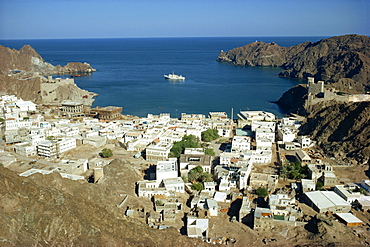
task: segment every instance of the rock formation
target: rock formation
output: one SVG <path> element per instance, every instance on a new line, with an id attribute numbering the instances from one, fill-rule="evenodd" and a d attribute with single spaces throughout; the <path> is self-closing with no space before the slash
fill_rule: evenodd
<path id="1" fill-rule="evenodd" d="M 75 73 L 90 73 L 96 71 L 87 63 L 72 62 L 63 67 L 59 65 L 54 67 L 52 64 L 45 62 L 43 58 L 35 51 L 35 49 L 28 45 L 23 46 L 19 51 L 15 49 L 11 49 L 0 45 L 0 72 L 5 75 L 11 71 L 17 70 L 29 73 L 38 73 L 42 75 L 62 74 Z"/>
<path id="2" fill-rule="evenodd" d="M 44 61 L 42 57 L 29 45 L 25 45 L 20 50 L 12 49 L 0 45 L 0 92 L 4 94 L 12 94 L 16 95 L 24 100 L 30 100 L 37 104 L 46 104 L 62 102 L 64 100 L 77 101 L 90 106 L 93 102 L 93 98 L 96 94 L 88 92 L 77 87 L 73 82 L 73 80 L 69 80 L 69 84 L 61 80 L 59 83 L 51 82 L 44 76 L 60 74 L 86 74 L 96 71 L 88 63 L 72 62 L 63 67 L 59 65 L 54 66 Z"/>
<path id="3" fill-rule="evenodd" d="M 370 87 L 369 75 L 370 73 L 370 38 L 366 36 L 356 35 L 349 35 L 339 36 L 321 40 L 315 43 L 307 42 L 291 47 L 281 47 L 275 43 L 254 42 L 243 47 L 235 48 L 227 52 L 221 52 L 218 56 L 217 61 L 230 63 L 235 65 L 244 66 L 272 66 L 281 67 L 284 69 L 278 76 L 293 78 L 306 78 L 310 76 L 315 77 L 316 80 L 322 80 L 333 85 L 336 89 L 351 93 L 362 93 Z"/>
<path id="4" fill-rule="evenodd" d="M 302 134 L 309 134 L 315 139 L 325 152 L 340 161 L 349 162 L 348 158 L 352 158 L 361 163 L 365 163 L 370 162 L 370 102 L 344 103 L 335 102 L 331 102 L 319 103 L 313 106 L 307 116 L 307 121 L 302 127 Z"/>
<path id="5" fill-rule="evenodd" d="M 106 179 L 104 184 L 91 184 L 64 179 L 57 173 L 46 175 L 36 174 L 26 178 L 18 176 L 15 172 L 0 166 L 0 232 L 1 246 L 142 246 L 207 246 L 208 244 L 196 239 L 191 239 L 185 236 L 181 236 L 174 228 L 159 230 L 152 229 L 143 223 L 124 217 L 125 208 L 120 208 L 116 206 L 122 198 L 118 196 L 122 189 L 130 196 L 130 200 L 136 200 L 134 183 L 129 184 L 124 181 L 134 178 L 138 179 L 139 175 L 135 171 L 115 160 L 113 163 L 105 168 Z"/>

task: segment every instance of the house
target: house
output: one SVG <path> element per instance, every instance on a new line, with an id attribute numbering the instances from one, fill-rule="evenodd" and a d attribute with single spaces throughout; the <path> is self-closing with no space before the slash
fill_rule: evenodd
<path id="1" fill-rule="evenodd" d="M 193 165 L 194 165 L 194 167 L 198 166 L 202 167 L 204 172 L 208 172 L 211 173 L 212 165 L 212 156 L 208 155 L 205 154 L 203 148 L 187 148 L 183 151 L 185 153 L 180 155 L 180 163 L 189 163 Z"/>
<path id="2" fill-rule="evenodd" d="M 336 213 L 345 212 L 349 212 L 351 208 L 351 204 L 347 202 L 341 197 L 339 195 L 332 191 L 312 191 L 304 194 L 307 204 L 320 213 L 331 212 Z"/>
<path id="3" fill-rule="evenodd" d="M 163 179 L 174 178 L 178 178 L 178 169 L 177 158 L 170 158 L 166 161 L 158 161 L 156 167 L 156 180 L 158 181 L 162 181 Z"/>
<path id="4" fill-rule="evenodd" d="M 298 133 L 298 129 L 297 129 L 293 127 L 283 127 L 279 125 L 277 129 L 277 133 L 279 140 L 283 141 L 284 143 L 287 142 L 293 142 L 296 138 Z"/>
<path id="5" fill-rule="evenodd" d="M 324 164 L 320 165 L 316 164 L 308 164 L 308 175 L 311 179 L 315 181 L 315 183 L 319 181 L 322 182 L 323 186 L 327 187 L 336 185 L 337 181 L 337 178 L 335 174 L 331 165 Z"/>
<path id="6" fill-rule="evenodd" d="M 284 149 L 287 150 L 295 150 L 295 148 L 296 148 L 294 143 L 292 142 L 284 142 Z"/>
<path id="7" fill-rule="evenodd" d="M 210 216 L 218 216 L 218 206 L 217 201 L 216 201 L 212 199 L 208 199 L 207 197 L 206 202 L 206 208 L 208 209 L 209 215 Z"/>
<path id="8" fill-rule="evenodd" d="M 97 107 L 90 110 L 90 116 L 93 117 L 97 118 L 100 120 L 111 120 L 118 119 L 121 115 L 122 109 L 123 109 L 122 107 L 108 106 L 106 107 Z"/>
<path id="9" fill-rule="evenodd" d="M 155 195 L 164 195 L 169 196 L 172 194 L 168 191 L 167 191 L 165 187 L 160 187 L 160 183 L 155 180 L 151 181 L 147 180 L 142 180 L 144 181 L 138 181 L 137 184 L 137 192 L 139 197 L 146 197 L 151 198 Z"/>
<path id="10" fill-rule="evenodd" d="M 301 185 L 303 194 L 304 193 L 311 191 L 314 191 L 316 188 L 316 182 L 314 180 L 308 179 L 301 179 Z"/>
<path id="11" fill-rule="evenodd" d="M 232 141 L 231 152 L 235 153 L 235 152 L 237 153 L 250 150 L 251 148 L 251 138 L 246 136 L 234 136 Z"/>
<path id="12" fill-rule="evenodd" d="M 154 195 L 153 198 L 155 209 L 156 212 L 169 211 L 181 212 L 183 209 L 183 203 L 179 202 L 179 200 L 175 197 L 169 197 L 165 195 Z"/>
<path id="13" fill-rule="evenodd" d="M 313 144 L 312 140 L 307 136 L 298 136 L 298 138 L 297 139 L 299 144 L 300 144 L 302 149 L 308 148 L 312 146 Z"/>
<path id="14" fill-rule="evenodd" d="M 271 113 L 263 111 L 241 111 L 239 112 L 241 113 L 237 114 L 238 118 L 237 123 L 238 121 L 238 126 L 239 128 L 243 128 L 246 126 L 251 126 L 253 121 L 263 121 L 270 122 L 275 121 L 275 115 Z"/>
<path id="15" fill-rule="evenodd" d="M 25 157 L 34 156 L 37 154 L 36 147 L 36 145 L 33 145 L 29 143 L 19 143 L 14 145 L 14 149 L 17 154 Z"/>
<path id="16" fill-rule="evenodd" d="M 248 197 L 247 196 L 243 196 L 241 206 L 239 212 L 239 222 L 246 223 L 248 221 L 248 217 L 250 214 L 252 209 L 251 207 L 251 203 Z"/>
<path id="17" fill-rule="evenodd" d="M 161 141 L 159 142 L 150 144 L 146 149 L 146 160 L 149 161 L 164 161 L 168 159 L 168 156 L 173 145 L 173 144 L 167 142 L 163 142 Z"/>
<path id="18" fill-rule="evenodd" d="M 274 129 L 268 128 L 257 128 L 255 131 L 255 138 L 256 140 L 265 139 L 272 141 L 270 142 L 275 142 L 275 133 Z"/>
<path id="19" fill-rule="evenodd" d="M 342 185 L 335 185 L 334 188 L 334 192 L 336 193 L 343 198 L 346 202 L 353 203 L 357 200 L 357 201 L 361 201 L 365 199 L 363 198 L 370 198 L 370 196 L 366 196 L 360 192 L 360 186 L 356 184 L 352 183 L 348 183 L 350 184 Z"/>
<path id="20" fill-rule="evenodd" d="M 211 192 L 215 192 L 216 184 L 215 182 L 206 182 L 202 183 L 204 184 L 204 190 L 207 191 Z"/>
<path id="21" fill-rule="evenodd" d="M 269 191 L 274 191 L 276 188 L 278 181 L 278 175 L 265 174 L 261 173 L 251 173 L 250 178 L 250 186 L 254 188 L 254 189 L 258 189 L 259 187 L 263 187 L 267 189 Z"/>
<path id="22" fill-rule="evenodd" d="M 76 139 L 74 138 L 60 138 L 62 139 L 52 140 L 48 140 L 38 143 L 37 148 L 37 152 L 39 156 L 43 156 L 49 158 L 57 158 L 63 153 L 76 147 Z"/>
<path id="23" fill-rule="evenodd" d="M 311 162 L 311 158 L 310 157 L 306 152 L 302 150 L 298 150 L 297 152 L 296 150 L 296 155 L 299 161 L 305 164 L 307 164 Z"/>
<path id="24" fill-rule="evenodd" d="M 209 230 L 208 231 L 209 224 L 209 220 L 207 219 L 203 219 L 197 218 L 193 216 L 188 216 L 187 219 L 187 236 L 190 237 L 196 238 L 207 239 L 208 238 Z"/>
<path id="25" fill-rule="evenodd" d="M 175 178 L 169 178 L 163 179 L 163 183 L 166 190 L 170 192 L 185 193 L 185 185 L 183 179 L 179 177 Z"/>

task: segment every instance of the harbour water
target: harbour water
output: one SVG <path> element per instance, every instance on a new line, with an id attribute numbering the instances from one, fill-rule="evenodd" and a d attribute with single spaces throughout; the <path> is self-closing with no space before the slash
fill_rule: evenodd
<path id="1" fill-rule="evenodd" d="M 233 48 L 242 46 L 255 41 L 274 42 L 281 46 L 291 46 L 307 41 L 317 42 L 324 37 L 220 37 L 218 38 L 168 38 L 92 39 L 66 40 L 1 40 L 0 44 L 12 48 L 18 49 L 27 44 L 31 45 L 46 61 L 55 65 L 59 64 L 63 66 L 69 62 L 89 62 L 97 71 L 88 76 L 76 77 L 75 82 L 80 88 L 100 94 L 95 101 L 93 106 L 123 106 L 123 114 L 142 117 L 148 114 L 171 113 L 171 117 L 179 117 L 181 113 L 199 113 L 206 114 L 210 111 L 226 111 L 230 116 L 232 107 L 235 115 L 241 110 L 265 110 L 279 115 L 283 113 L 278 106 L 269 102 L 278 100 L 285 91 L 297 84 L 297 80 L 276 77 L 282 68 L 258 67 L 238 67 L 216 62 L 217 57 L 220 50 L 228 51 Z M 166 80 L 163 75 L 174 72 L 186 76 L 186 81 L 176 81 Z"/>

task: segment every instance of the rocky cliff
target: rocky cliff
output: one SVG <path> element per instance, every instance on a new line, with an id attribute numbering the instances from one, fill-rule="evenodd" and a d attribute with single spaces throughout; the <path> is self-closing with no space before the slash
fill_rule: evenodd
<path id="1" fill-rule="evenodd" d="M 12 49 L 5 47 L 0 45 L 0 72 L 7 75 L 10 71 L 15 71 L 13 70 L 23 71 L 29 73 L 38 73 L 44 75 L 58 74 L 75 73 L 90 73 L 97 70 L 94 69 L 87 63 L 72 62 L 63 67 L 59 65 L 54 67 L 52 64 L 45 62 L 43 58 L 35 51 L 35 49 L 28 45 L 23 46 L 20 50 Z"/>
<path id="2" fill-rule="evenodd" d="M 347 162 L 349 157 L 350 158 L 362 163 L 370 162 L 370 102 L 342 103 L 331 101 L 332 102 L 319 103 L 311 107 L 310 111 L 308 112 L 307 121 L 302 127 L 301 134 L 309 134 L 317 141 L 319 146 L 323 148 L 325 152 L 336 158 L 338 160 Z"/>
<path id="3" fill-rule="evenodd" d="M 55 83 L 46 85 L 47 80 L 44 76 L 59 74 L 87 74 L 96 71 L 87 63 L 72 62 L 63 67 L 59 65 L 54 66 L 44 61 L 42 57 L 29 45 L 25 45 L 20 50 L 12 49 L 0 45 L 0 92 L 4 94 L 12 94 L 25 100 L 30 100 L 37 104 L 46 104 L 62 102 L 64 100 L 70 100 L 80 102 L 86 105 L 92 105 L 93 98 L 96 94 L 88 92 L 79 88 L 73 83 Z M 49 87 L 53 88 L 49 90 L 44 89 Z"/>
<path id="4" fill-rule="evenodd" d="M 291 47 L 281 47 L 275 43 L 254 42 L 243 47 L 239 47 L 226 52 L 221 52 L 218 56 L 217 61 L 230 63 L 235 65 L 244 66 L 276 66 L 284 68 L 278 76 L 293 78 L 306 78 L 311 76 L 318 80 L 323 80 L 339 90 L 351 93 L 363 93 L 365 89 L 370 89 L 370 38 L 366 36 L 356 35 L 349 35 L 339 36 L 321 40 L 315 43 L 307 42 Z"/>

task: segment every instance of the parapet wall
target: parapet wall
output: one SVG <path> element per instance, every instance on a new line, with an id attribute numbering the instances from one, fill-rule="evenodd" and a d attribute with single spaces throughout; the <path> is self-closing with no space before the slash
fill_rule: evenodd
<path id="1" fill-rule="evenodd" d="M 333 100 L 341 102 L 345 102 L 349 103 L 354 102 L 364 102 L 370 101 L 370 94 L 354 94 L 340 93 L 333 88 L 327 89 L 324 88 L 324 82 L 322 81 L 315 83 L 313 77 L 309 77 L 308 80 L 308 96 L 307 105 L 313 105 L 322 102 Z"/>

